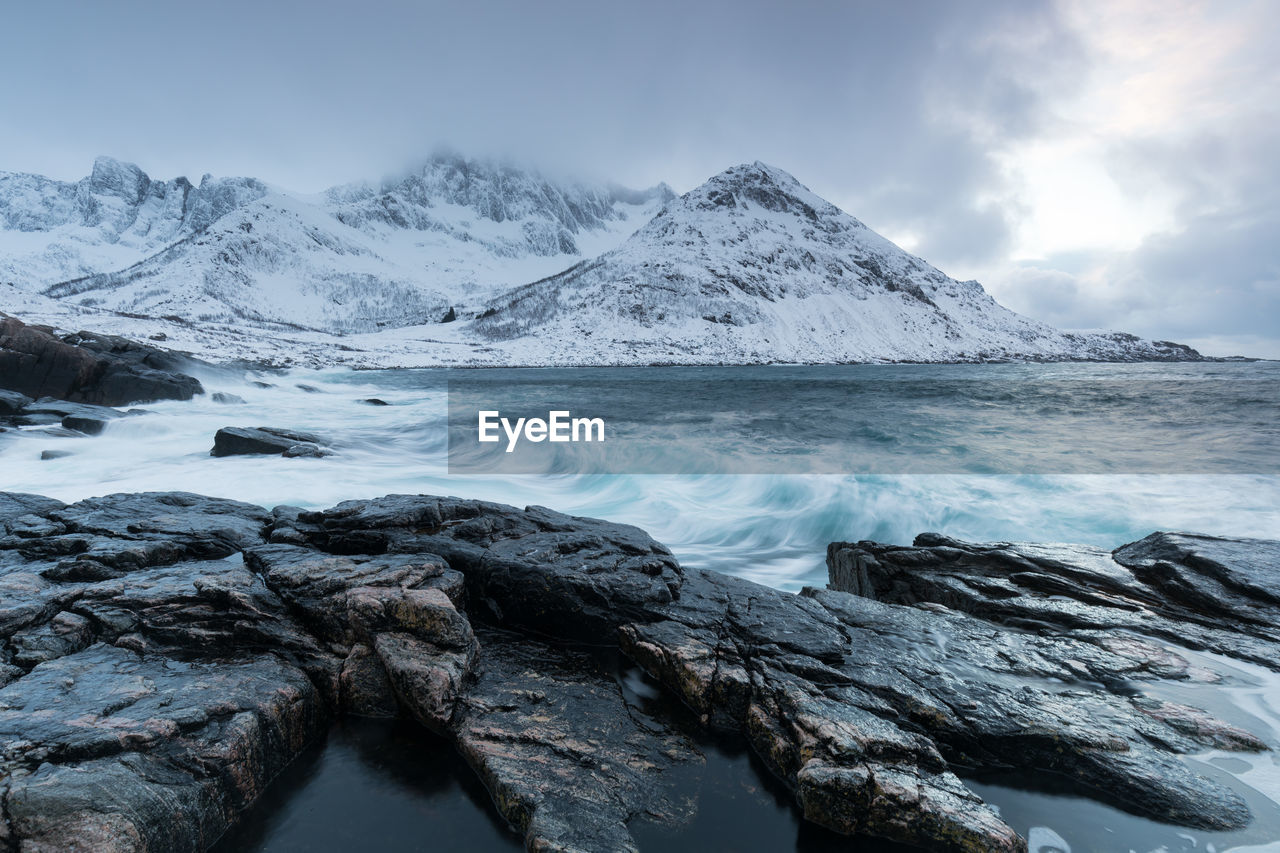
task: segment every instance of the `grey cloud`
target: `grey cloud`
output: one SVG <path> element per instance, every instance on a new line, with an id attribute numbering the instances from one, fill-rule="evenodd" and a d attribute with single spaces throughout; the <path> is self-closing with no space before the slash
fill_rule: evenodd
<path id="1" fill-rule="evenodd" d="M 1000 301 L 1018 312 L 1061 328 L 1072 329 L 1087 329 L 1107 327 L 1113 307 L 1084 297 L 1078 275 L 1061 270 L 1026 264 L 1006 271 L 1001 276 L 997 288 L 993 286 Z"/>
<path id="2" fill-rule="evenodd" d="M 1126 143 L 1112 159 L 1119 180 L 1146 181 L 1152 186 L 1173 187 L 1179 194 L 1177 227 L 1171 232 L 1153 235 L 1134 251 L 1110 265 L 1116 289 L 1125 295 L 1124 317 L 1140 331 L 1159 329 L 1167 336 L 1241 342 L 1230 354 L 1280 356 L 1280 215 L 1280 169 L 1274 155 L 1280 148 L 1280 119 L 1270 107 L 1229 127 L 1218 127 L 1177 140 L 1147 139 Z"/>
<path id="3" fill-rule="evenodd" d="M 1052 133 L 1056 100 L 1075 91 L 1092 58 L 1050 0 L 904 3 L 756 2 L 655 0 L 649 3 L 545 2 L 275 2 L 80 4 L 52 0 L 9 10 L 0 48 L 0 75 L 24 83 L 0 88 L 0 167 L 80 178 L 100 152 L 133 160 L 157 177 L 246 174 L 302 191 L 397 173 L 443 143 L 472 155 L 512 156 L 557 172 L 644 186 L 663 180 L 684 191 L 731 164 L 759 159 L 777 165 L 878 230 L 917 235 L 916 252 L 945 270 L 997 265 L 1009 252 L 1011 226 L 1023 212 L 995 157 L 1002 145 Z M 1114 151 L 1116 175 L 1135 193 L 1179 181 L 1183 237 L 1152 240 L 1129 259 L 1106 259 L 1118 294 L 1102 307 L 1119 315 L 1095 317 L 1100 309 L 1074 309 L 1067 284 L 1050 276 L 1026 294 L 1028 312 L 1050 321 L 1073 317 L 1169 337 L 1194 324 L 1198 305 L 1215 324 L 1214 334 L 1276 334 L 1260 315 L 1274 307 L 1274 253 L 1263 234 L 1276 223 L 1274 145 L 1249 128 L 1230 126 L 1214 138 L 1132 141 Z M 1242 58 L 1274 72 L 1275 60 L 1252 53 Z M 1258 120 L 1274 129 L 1274 111 Z M 1232 292 L 1210 299 L 1215 286 Z"/>
<path id="4" fill-rule="evenodd" d="M 610 4 L 580 2 L 399 4 L 253 3 L 236 0 L 198 9 L 176 4 L 132 4 L 135 15 L 104 7 L 33 4 L 10 14 L 11 39 L 0 59 L 8 80 L 38 68 L 31 85 L 5 87 L 0 102 L 8 119 L 0 133 L 0 153 L 7 168 L 37 167 L 77 175 L 100 152 L 136 159 L 152 173 L 252 173 L 302 190 L 394 170 L 441 142 L 474 154 L 508 154 L 636 183 L 665 179 L 685 190 L 735 162 L 763 159 L 814 178 L 827 193 L 850 196 L 887 180 L 927 187 L 938 175 L 933 165 L 946 147 L 977 147 L 963 138 L 931 140 L 938 105 L 954 107 L 1006 132 L 1022 132 L 1034 110 L 1035 77 L 1005 42 L 986 46 L 989 33 L 1042 30 L 1053 16 L 1045 4 L 1003 1 L 966 7 L 944 2 L 897 4 L 733 2 Z M 49 45 L 57 43 L 59 62 L 48 63 Z"/>
<path id="5" fill-rule="evenodd" d="M 902 4 L 732 2 L 607 4 L 554 0 L 544 3 L 338 4 L 233 0 L 216 6 L 134 3 L 130 15 L 109 7 L 33 4 L 11 13 L 11 43 L 0 54 L 0 71 L 9 80 L 38 67 L 31 84 L 0 90 L 0 167 L 77 178 L 100 152 L 134 160 L 154 175 L 249 174 L 301 191 L 398 172 L 441 143 L 474 155 L 512 156 L 547 168 L 641 186 L 664 180 L 685 191 L 732 164 L 760 159 L 786 169 L 875 227 L 919 233 L 922 253 L 941 265 L 986 259 L 1007 248 L 1009 210 L 972 201 L 999 182 L 989 143 L 1030 133 L 1043 122 L 1043 94 L 1067 79 L 1080 51 L 1046 0 L 958 4 L 939 1 Z M 53 42 L 60 61 L 46 61 Z"/>
<path id="6" fill-rule="evenodd" d="M 1014 310 L 1064 328 L 1115 328 L 1154 338 L 1171 339 L 1204 347 L 1207 354 L 1280 358 L 1280 254 L 1275 237 L 1280 205 L 1253 200 L 1249 205 L 1190 218 L 1179 231 L 1151 236 L 1134 252 L 1046 259 L 1041 265 L 1020 265 L 1001 274 L 996 294 Z M 1086 270 L 1101 277 L 1103 288 L 1084 286 L 1078 273 L 1069 269 Z"/>

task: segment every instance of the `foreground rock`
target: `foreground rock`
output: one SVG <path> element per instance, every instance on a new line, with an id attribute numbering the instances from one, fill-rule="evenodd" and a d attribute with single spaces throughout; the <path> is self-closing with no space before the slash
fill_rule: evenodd
<path id="1" fill-rule="evenodd" d="M 675 785 L 673 769 L 705 760 L 690 741 L 626 701 L 610 673 L 602 672 L 589 655 L 515 634 L 488 630 L 481 633 L 482 661 L 474 685 L 467 690 L 460 706 L 456 726 L 458 748 L 494 796 L 501 814 L 523 834 L 528 848 L 590 851 L 636 849 L 627 825 L 638 816 L 677 827 L 692 818 L 696 805 Z"/>
<path id="2" fill-rule="evenodd" d="M 949 851 L 1021 851 L 1027 845 L 954 771 L 1026 768 L 1079 784 L 1080 791 L 1157 819 L 1191 827 L 1238 828 L 1251 816 L 1235 792 L 1190 770 L 1178 755 L 1201 750 L 1255 751 L 1268 744 L 1206 712 L 1144 695 L 1143 682 L 1204 678 L 1159 632 L 1178 623 L 1211 633 L 1214 607 L 1247 606 L 1245 627 L 1225 629 L 1214 647 L 1255 660 L 1274 645 L 1275 544 L 1164 538 L 1128 546 L 1103 560 L 1101 552 L 924 541 L 919 548 L 839 543 L 829 553 L 834 589 L 789 595 L 739 579 L 681 567 L 666 549 L 635 528 L 528 508 L 446 498 L 395 496 L 309 512 L 169 493 L 112 496 L 70 505 L 30 495 L 0 495 L 0 733 L 0 837 L 13 849 L 203 850 L 252 803 L 272 776 L 337 714 L 408 715 L 442 735 L 465 757 L 530 850 L 607 851 L 636 849 L 628 826 L 639 817 L 679 826 L 698 806 L 671 781 L 706 759 L 671 719 L 631 702 L 594 648 L 620 651 L 671 690 L 709 728 L 743 735 L 770 770 L 790 786 L 803 816 L 832 830 Z M 1120 634 L 1096 626 L 1105 611 L 1152 613 L 1149 629 Z M 1052 591 L 1071 576 L 1088 615 L 1058 616 L 1074 599 Z M 1216 588 L 1217 604 L 1192 604 Z"/>
<path id="3" fill-rule="evenodd" d="M 210 455 L 217 457 L 236 455 L 253 455 L 257 454 L 282 455 L 286 457 L 318 457 L 331 455 L 331 451 L 324 446 L 325 442 L 315 434 L 269 427 L 226 427 L 217 431 Z"/>
<path id="4" fill-rule="evenodd" d="M 40 427 L 27 434 L 58 438 L 81 438 L 100 434 L 113 422 L 126 417 L 147 414 L 146 410 L 134 408 L 125 411 L 104 406 L 69 402 L 46 398 L 35 401 L 23 397 L 24 402 L 14 400 L 15 406 L 8 415 L 0 414 L 0 432 L 6 427 Z M 41 452 L 41 459 L 51 459 L 70 455 L 70 450 L 48 449 Z"/>
<path id="5" fill-rule="evenodd" d="M 113 406 L 167 399 L 187 400 L 204 391 L 199 381 L 187 373 L 197 365 L 192 359 L 121 338 L 84 332 L 59 337 L 50 327 L 28 325 L 13 317 L 0 314 L 0 388 L 34 398 L 48 397 L 67 401 Z"/>
<path id="6" fill-rule="evenodd" d="M 0 389 L 0 417 L 7 417 L 16 415 L 20 413 L 22 409 L 34 402 L 31 398 L 17 392 Z"/>
<path id="7" fill-rule="evenodd" d="M 1062 635 L 1106 649 L 1121 645 L 1121 631 L 1208 650 L 1276 669 L 1280 644 L 1280 542 L 1158 532 L 1111 552 L 1091 547 L 1013 543 L 967 544 L 934 534 L 922 534 L 910 549 L 867 542 L 831 544 L 828 554 L 832 587 L 887 602 L 912 605 L 930 602 L 1012 627 Z"/>

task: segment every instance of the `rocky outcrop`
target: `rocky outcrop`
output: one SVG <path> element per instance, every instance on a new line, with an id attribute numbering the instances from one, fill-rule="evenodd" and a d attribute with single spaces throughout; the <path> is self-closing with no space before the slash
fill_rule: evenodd
<path id="1" fill-rule="evenodd" d="M 324 446 L 325 442 L 314 434 L 269 427 L 226 427 L 217 431 L 210 455 L 217 457 L 261 454 L 291 457 L 318 457 L 332 455 Z"/>
<path id="2" fill-rule="evenodd" d="M 0 417 L 4 417 L 16 415 L 24 408 L 34 402 L 31 398 L 13 391 L 0 390 Z"/>
<path id="3" fill-rule="evenodd" d="M 15 425 L 60 424 L 63 428 L 85 435 L 96 435 L 101 433 L 110 422 L 126 416 L 145 414 L 145 410 L 135 408 L 124 411 L 108 407 L 89 404 L 64 402 L 50 398 L 43 398 L 23 406 L 6 420 Z"/>
<path id="4" fill-rule="evenodd" d="M 186 373 L 196 366 L 194 360 L 122 338 L 85 332 L 60 336 L 50 327 L 28 325 L 13 317 L 0 314 L 0 387 L 32 398 L 49 397 L 65 401 L 114 406 L 165 399 L 187 400 L 204 391 L 199 381 Z"/>
<path id="5" fill-rule="evenodd" d="M 1204 678 L 1156 629 L 1119 634 L 1096 627 L 1105 612 L 1152 614 L 1149 624 L 1212 627 L 1213 613 L 1198 596 L 1217 589 L 1219 606 L 1250 605 L 1245 623 L 1215 647 L 1256 660 L 1272 641 L 1276 544 L 1165 536 L 1124 547 L 1106 560 L 1086 549 L 964 545 L 933 538 L 915 548 L 839 543 L 830 552 L 833 587 L 794 595 L 678 564 L 669 551 L 635 528 L 533 508 L 416 495 L 348 502 L 322 512 L 259 507 L 187 494 L 114 495 L 70 505 L 30 495 L 0 495 L 0 802 L 0 837 L 14 849 L 199 850 L 213 842 L 335 713 L 410 716 L 452 742 L 491 792 L 497 809 L 533 850 L 634 851 L 630 826 L 638 817 L 677 827 L 697 809 L 696 794 L 674 782 L 707 758 L 674 720 L 628 697 L 606 658 L 620 652 L 668 688 L 709 729 L 740 734 L 792 792 L 805 818 L 846 835 L 879 837 L 944 851 L 1021 851 L 1027 845 L 955 770 L 1032 768 L 1143 815 L 1190 827 L 1235 828 L 1250 821 L 1249 807 L 1231 789 L 1194 773 L 1178 756 L 1195 750 L 1257 751 L 1269 744 L 1207 712 L 1144 694 L 1143 682 Z M 1053 591 L 1069 576 L 1082 591 L 1075 599 Z"/>
<path id="6" fill-rule="evenodd" d="M 49 461 L 76 455 L 75 451 L 65 448 L 62 439 L 80 439 L 101 434 L 111 424 L 127 417 L 148 414 L 147 410 L 136 408 L 125 410 L 91 404 L 69 402 L 46 398 L 34 401 L 23 395 L 0 391 L 0 434 L 10 428 L 35 427 L 24 432 L 29 436 L 60 439 L 56 448 L 46 448 L 39 451 L 39 459 Z"/>
<path id="7" fill-rule="evenodd" d="M 500 814 L 522 833 L 530 850 L 619 851 L 636 849 L 627 825 L 638 816 L 677 827 L 692 817 L 696 804 L 678 787 L 673 770 L 705 760 L 687 738 L 626 701 L 614 679 L 590 654 L 514 633 L 485 629 L 480 633 L 482 653 L 478 676 L 463 698 L 455 728 L 458 748 L 492 793 Z"/>
<path id="8" fill-rule="evenodd" d="M 1013 628 L 1066 636 L 1108 649 L 1122 643 L 1120 634 L 1143 636 L 1219 653 L 1275 669 L 1280 647 L 1280 542 L 1170 533 L 1156 533 L 1110 552 L 1099 548 L 1021 543 L 968 544 L 934 534 L 921 534 L 910 549 L 867 542 L 831 544 L 828 555 L 832 587 L 887 602 L 911 605 L 933 603 Z"/>

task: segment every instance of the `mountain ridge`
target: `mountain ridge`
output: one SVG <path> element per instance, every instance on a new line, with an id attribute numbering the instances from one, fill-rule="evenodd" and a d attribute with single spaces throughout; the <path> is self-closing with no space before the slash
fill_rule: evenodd
<path id="1" fill-rule="evenodd" d="M 61 181 L 28 173 L 0 172 L 0 276 L 0 280 L 29 289 L 40 289 L 64 280 L 135 263 L 183 238 L 201 230 L 235 208 L 268 192 L 266 184 L 254 178 L 214 178 L 206 174 L 198 186 L 183 176 L 167 181 L 153 180 L 136 165 L 106 157 L 97 158 L 89 175 L 77 181 Z"/>
<path id="2" fill-rule="evenodd" d="M 203 322 L 248 323 L 346 333 L 431 322 L 473 298 L 558 270 L 620 240 L 674 194 L 664 185 L 641 191 L 586 184 L 560 185 L 512 166 L 451 156 L 435 158 L 414 174 L 379 186 L 346 184 L 309 198 L 266 186 L 260 194 L 228 208 L 201 228 L 173 230 L 173 241 L 124 266 L 67 278 L 42 288 L 45 295 L 93 307 L 138 314 L 177 314 Z M 137 166 L 117 163 L 112 185 L 123 196 L 144 192 L 149 180 Z"/>
<path id="3" fill-rule="evenodd" d="M 809 190 L 784 171 L 758 161 L 729 168 L 673 201 L 617 248 L 556 275 L 512 290 L 490 301 L 476 325 L 479 336 L 515 346 L 534 334 L 586 349 L 591 360 L 607 359 L 609 346 L 595 346 L 592 339 L 622 340 L 656 360 L 674 357 L 696 360 L 721 352 L 736 361 L 936 361 L 1120 359 L 1199 359 L 1195 350 L 1166 342 L 1149 342 L 1123 333 L 1085 334 L 1063 332 L 1000 307 L 976 281 L 959 282 L 902 249 Z"/>
<path id="4" fill-rule="evenodd" d="M 135 165 L 100 157 L 89 177 L 73 183 L 0 172 L 0 186 L 37 185 L 44 192 L 0 199 L 0 270 L 5 269 L 4 241 L 25 226 L 58 239 L 97 236 L 134 254 L 158 243 L 161 247 L 128 264 L 63 279 L 25 297 L 45 318 L 65 313 L 187 324 L 179 336 L 207 348 L 236 337 L 238 355 L 263 354 L 275 344 L 242 333 L 258 328 L 310 336 L 304 346 L 313 362 L 366 359 L 366 363 L 520 365 L 1039 361 L 1201 360 L 1191 347 L 1119 333 L 1067 333 L 1003 308 L 975 281 L 958 281 L 891 242 L 777 168 L 758 161 L 728 168 L 679 197 L 664 183 L 646 190 L 561 181 L 507 164 L 442 154 L 409 173 L 377 183 L 345 184 L 308 197 L 292 194 L 251 178 L 154 181 Z M 44 216 L 22 221 L 22 203 Z"/>

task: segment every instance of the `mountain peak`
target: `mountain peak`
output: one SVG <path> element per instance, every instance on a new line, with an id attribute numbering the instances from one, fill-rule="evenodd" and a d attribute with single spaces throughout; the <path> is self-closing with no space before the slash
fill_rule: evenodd
<path id="1" fill-rule="evenodd" d="M 708 182 L 731 182 L 744 184 L 775 185 L 809 192 L 791 174 L 782 169 L 758 160 L 731 167 L 712 177 Z"/>
<path id="2" fill-rule="evenodd" d="M 151 181 L 147 174 L 137 165 L 105 156 L 100 156 L 95 159 L 89 182 L 93 191 L 100 193 L 117 196 L 135 202 L 144 198 Z"/>
<path id="3" fill-rule="evenodd" d="M 822 216 L 839 214 L 838 210 L 813 193 L 784 170 L 759 161 L 729 168 L 711 178 L 683 197 L 686 204 L 695 210 L 710 211 L 717 210 L 738 213 L 752 208 L 781 213 L 791 213 L 815 223 Z"/>

